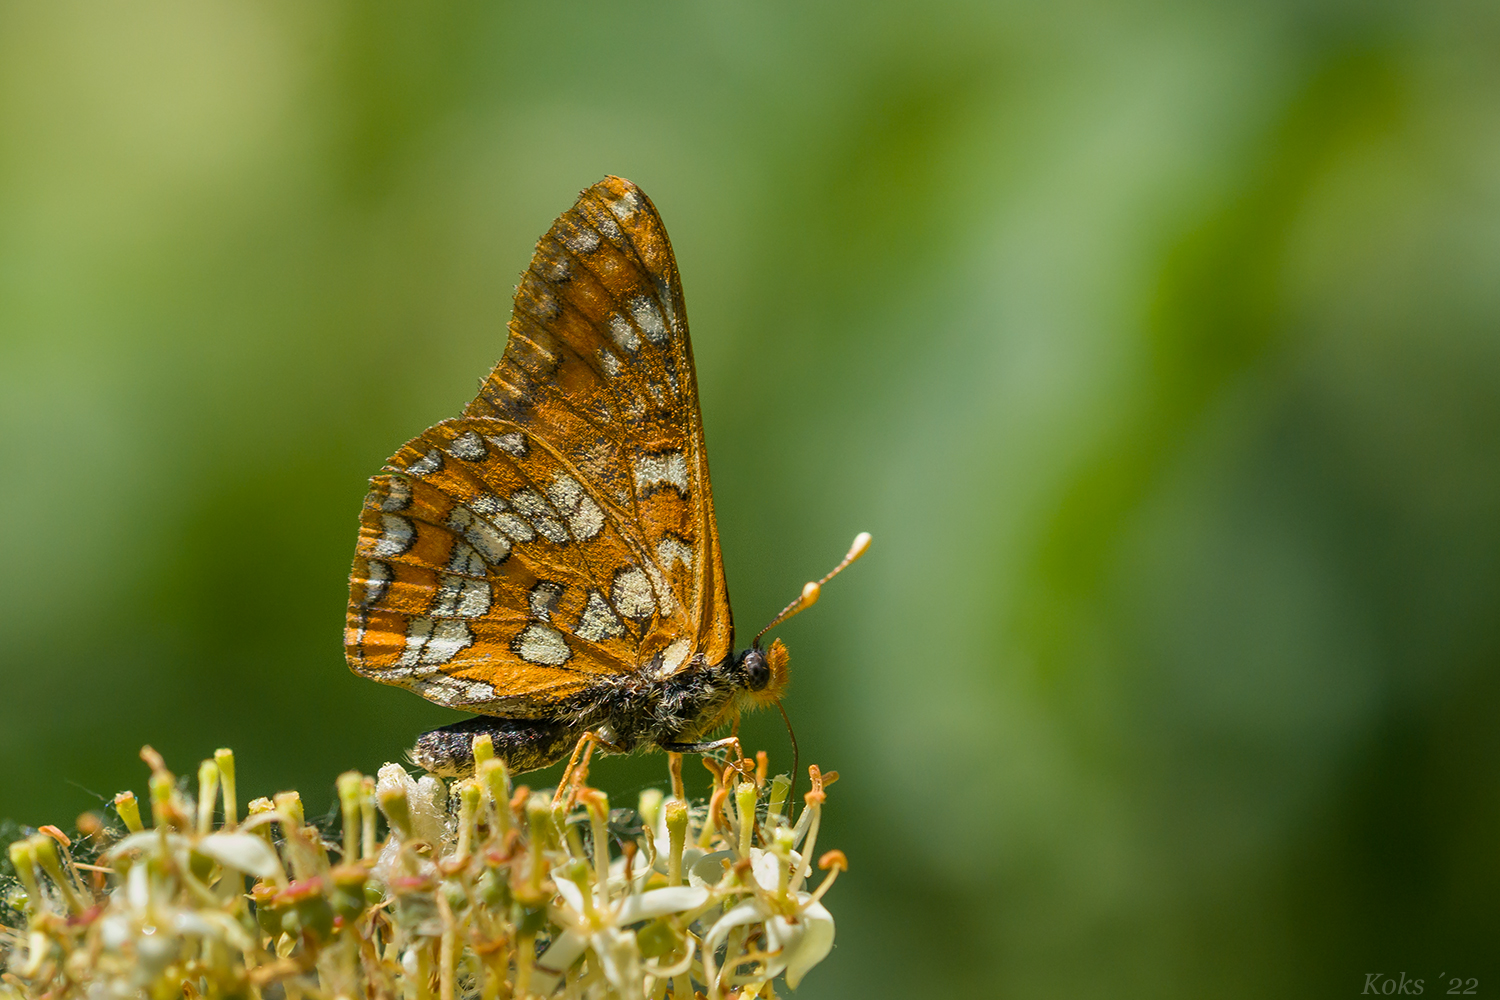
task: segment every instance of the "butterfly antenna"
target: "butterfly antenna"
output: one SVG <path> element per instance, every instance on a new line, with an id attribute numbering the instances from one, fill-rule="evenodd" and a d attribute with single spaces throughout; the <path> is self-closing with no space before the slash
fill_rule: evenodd
<path id="1" fill-rule="evenodd" d="M 818 581 L 806 583 L 799 597 L 786 606 L 777 616 L 755 636 L 752 645 L 759 648 L 761 638 L 773 628 L 816 603 L 819 598 L 822 586 L 828 582 L 864 554 L 868 549 L 871 542 L 871 535 L 867 532 L 861 532 L 854 540 L 847 554 L 837 566 Z"/>

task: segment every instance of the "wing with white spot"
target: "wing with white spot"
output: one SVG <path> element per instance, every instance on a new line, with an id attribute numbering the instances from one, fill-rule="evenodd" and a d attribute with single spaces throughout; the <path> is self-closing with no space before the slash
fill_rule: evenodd
<path id="1" fill-rule="evenodd" d="M 732 651 L 732 624 L 722 568 L 681 288 L 670 246 L 655 208 L 630 182 L 609 178 L 585 192 L 542 239 L 517 291 L 506 352 L 462 417 L 436 425 L 393 456 L 366 501 L 352 580 L 345 648 L 351 667 L 361 675 L 407 687 L 439 703 L 502 716 L 546 715 L 560 700 L 585 691 L 604 674 L 677 670 L 695 655 L 716 664 Z"/>
<path id="2" fill-rule="evenodd" d="M 651 201 L 630 182 L 612 176 L 588 189 L 539 242 L 531 264 L 518 286 L 506 352 L 465 414 L 509 420 L 550 445 L 622 513 L 623 523 L 658 564 L 687 615 L 692 650 L 714 664 L 732 652 L 733 631 L 714 512 L 693 358 L 680 277 L 666 231 Z"/>
<path id="3" fill-rule="evenodd" d="M 542 714 L 559 699 L 586 689 L 600 674 L 631 672 L 663 651 L 649 646 L 651 639 L 688 631 L 687 616 L 654 562 L 623 526 L 623 512 L 585 483 L 566 461 L 510 422 L 483 418 L 462 418 L 437 424 L 394 455 L 366 498 L 353 578 L 346 650 L 352 668 L 364 676 L 410 688 L 440 703 L 498 715 Z"/>

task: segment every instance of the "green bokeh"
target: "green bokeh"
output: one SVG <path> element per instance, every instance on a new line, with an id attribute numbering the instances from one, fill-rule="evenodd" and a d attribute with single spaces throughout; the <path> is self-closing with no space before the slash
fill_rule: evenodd
<path id="1" fill-rule="evenodd" d="M 1368 973 L 1478 977 L 1482 993 L 1500 986 L 1500 13 L 1484 3 L 1083 3 L 462 5 L 414 16 L 400 4 L 3 4 L 0 12 L 0 817 L 61 824 L 146 775 L 135 751 L 150 741 L 183 773 L 219 745 L 235 746 L 247 795 L 297 786 L 318 810 L 339 770 L 397 760 L 416 732 L 456 715 L 349 674 L 340 647 L 347 572 L 365 480 L 403 440 L 460 409 L 501 351 L 510 291 L 535 239 L 583 187 L 610 171 L 641 183 L 667 219 L 687 287 L 722 535 L 742 633 L 754 629 L 867 528 L 875 549 L 784 634 L 793 651 L 792 712 L 805 760 L 841 770 L 822 844 L 844 847 L 854 866 L 832 895 L 839 945 L 798 996 L 1238 997 L 1358 995 Z M 663 773 L 661 758 L 602 761 L 594 775 L 620 798 Z M 754 742 L 785 752 L 775 715 L 747 724 Z"/>

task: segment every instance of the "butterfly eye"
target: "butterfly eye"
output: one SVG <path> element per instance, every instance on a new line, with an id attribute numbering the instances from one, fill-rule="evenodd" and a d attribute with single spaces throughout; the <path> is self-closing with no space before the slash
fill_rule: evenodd
<path id="1" fill-rule="evenodd" d="M 753 691 L 760 691 L 766 688 L 771 678 L 771 672 L 765 660 L 764 655 L 758 648 L 753 647 L 746 651 L 742 664 L 748 688 Z"/>

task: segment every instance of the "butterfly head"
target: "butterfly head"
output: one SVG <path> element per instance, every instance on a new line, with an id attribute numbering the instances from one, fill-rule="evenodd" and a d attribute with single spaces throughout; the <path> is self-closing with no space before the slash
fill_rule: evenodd
<path id="1" fill-rule="evenodd" d="M 872 537 L 867 533 L 859 533 L 842 561 L 820 580 L 807 583 L 798 597 L 784 608 L 771 622 L 756 635 L 750 646 L 737 660 L 742 687 L 734 702 L 737 709 L 779 706 L 789 684 L 788 662 L 789 656 L 786 646 L 778 637 L 768 648 L 762 648 L 761 640 L 768 631 L 816 603 L 825 584 L 867 551 Z"/>
<path id="2" fill-rule="evenodd" d="M 787 666 L 789 655 L 784 644 L 778 637 L 767 650 L 754 644 L 742 654 L 740 664 L 746 686 L 744 697 L 748 707 L 763 708 L 779 702 L 784 695 L 790 680 Z"/>

